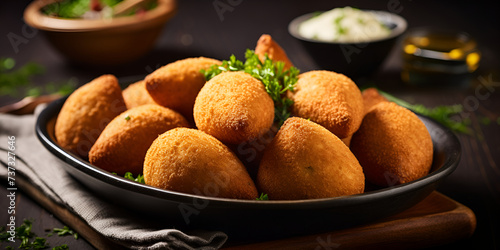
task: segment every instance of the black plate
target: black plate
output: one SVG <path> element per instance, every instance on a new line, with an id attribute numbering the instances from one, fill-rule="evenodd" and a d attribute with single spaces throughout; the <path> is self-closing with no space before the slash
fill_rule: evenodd
<path id="1" fill-rule="evenodd" d="M 357 195 L 323 199 L 287 201 L 261 201 L 214 198 L 174 192 L 136 183 L 110 173 L 99 168 L 59 147 L 53 136 L 55 120 L 66 98 L 62 98 L 51 103 L 41 112 L 36 124 L 36 134 L 43 145 L 54 155 L 64 162 L 67 171 L 95 194 L 130 210 L 154 217 L 158 221 L 162 220 L 179 228 L 200 228 L 222 230 L 231 236 L 254 239 L 265 235 L 286 236 L 343 228 L 365 223 L 398 213 L 416 204 L 435 190 L 440 181 L 455 170 L 460 160 L 460 144 L 455 135 L 443 126 L 428 118 L 419 116 L 430 132 L 434 147 L 434 156 L 432 169 L 430 174 L 413 182 L 367 192 Z"/>

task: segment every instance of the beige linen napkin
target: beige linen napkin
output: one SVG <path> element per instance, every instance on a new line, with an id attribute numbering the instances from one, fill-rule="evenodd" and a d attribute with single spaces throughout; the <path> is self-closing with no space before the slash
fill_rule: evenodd
<path id="1" fill-rule="evenodd" d="M 4 182 L 7 176 L 8 136 L 15 136 L 16 175 L 22 175 L 35 186 L 55 202 L 64 206 L 79 216 L 95 230 L 110 239 L 126 247 L 134 249 L 219 249 L 227 239 L 227 235 L 221 232 L 200 230 L 187 232 L 182 232 L 176 229 L 158 227 L 157 223 L 149 222 L 141 218 L 136 217 L 133 213 L 122 208 L 112 205 L 97 197 L 72 178 L 65 170 L 64 163 L 51 154 L 39 141 L 35 134 L 35 125 L 37 114 L 44 108 L 39 106 L 33 115 L 16 116 L 5 114 L 0 114 L 0 176 Z"/>

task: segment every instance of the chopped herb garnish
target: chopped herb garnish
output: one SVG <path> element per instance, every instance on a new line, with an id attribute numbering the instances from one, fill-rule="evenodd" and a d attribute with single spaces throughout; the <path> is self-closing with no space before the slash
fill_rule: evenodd
<path id="1" fill-rule="evenodd" d="M 135 180 L 137 182 L 143 184 L 145 184 L 144 176 L 140 174 L 139 174 Z"/>
<path id="2" fill-rule="evenodd" d="M 342 35 L 345 34 L 346 34 L 348 29 L 341 26 L 338 26 L 338 33 Z"/>
<path id="3" fill-rule="evenodd" d="M 319 16 L 324 12 L 322 11 L 317 11 L 313 12 L 311 19 L 312 18 L 314 18 Z"/>
<path id="4" fill-rule="evenodd" d="M 447 106 L 443 105 L 432 108 L 428 108 L 423 105 L 419 104 L 411 104 L 380 90 L 378 90 L 380 94 L 390 101 L 395 103 L 412 111 L 429 117 L 433 119 L 454 131 L 469 134 L 472 132 L 468 126 L 471 122 L 466 119 L 459 121 L 453 119 L 453 116 L 463 112 L 463 106 L 459 104 Z"/>
<path id="5" fill-rule="evenodd" d="M 39 237 L 35 237 L 35 238 L 30 244 L 25 247 L 25 249 L 44 249 L 49 247 L 48 243 L 47 243 L 45 238 Z M 20 248 L 22 248 L 21 246 Z"/>
<path id="6" fill-rule="evenodd" d="M 491 121 L 488 117 L 480 117 L 480 120 L 478 121 L 482 122 L 480 123 L 484 125 L 488 125 L 492 122 Z"/>
<path id="7" fill-rule="evenodd" d="M 126 115 L 124 119 L 127 121 L 131 119 L 129 115 Z"/>
<path id="8" fill-rule="evenodd" d="M 343 15 L 341 16 L 340 16 L 334 19 L 334 23 L 338 26 L 340 26 L 340 23 L 345 16 Z"/>
<path id="9" fill-rule="evenodd" d="M 267 92 L 270 96 L 274 103 L 275 111 L 275 121 L 281 126 L 285 120 L 290 117 L 290 113 L 289 109 L 292 105 L 293 101 L 284 95 L 288 90 L 293 92 L 300 72 L 297 68 L 291 66 L 288 70 L 284 70 L 284 63 L 280 61 L 274 62 L 266 55 L 263 63 L 253 50 L 247 49 L 245 56 L 245 62 L 236 59 L 235 55 L 231 55 L 229 60 L 224 60 L 221 65 L 213 65 L 210 69 L 201 71 L 204 75 L 207 81 L 219 74 L 228 71 L 243 71 L 251 75 L 262 82 Z"/>
<path id="10" fill-rule="evenodd" d="M 18 248 L 21 249 L 45 249 L 50 247 L 45 238 L 36 236 L 34 232 L 32 232 L 32 220 L 25 219 L 20 226 L 15 228 L 15 239 L 17 239 L 21 242 Z M 57 233 L 61 236 L 72 234 L 76 240 L 78 237 L 78 235 L 66 226 L 62 229 L 54 228 L 53 232 Z M 4 242 L 8 241 L 11 236 L 3 226 L 0 230 L 0 242 Z M 65 243 L 63 246 L 56 247 L 52 249 L 69 249 Z M 7 245 L 6 249 L 15 249 L 12 247 Z M 48 236 L 53 235 L 50 233 Z M 31 241 L 29 240 L 34 239 Z"/>
<path id="11" fill-rule="evenodd" d="M 69 250 L 69 248 L 67 244 L 62 244 L 64 245 L 57 246 L 51 249 L 54 250 Z"/>
<path id="12" fill-rule="evenodd" d="M 54 228 L 53 231 L 55 234 L 56 232 L 58 236 L 74 235 L 72 236 L 76 239 L 78 239 L 78 233 L 74 232 L 73 230 L 66 226 L 65 225 L 62 229 L 60 228 Z"/>
<path id="13" fill-rule="evenodd" d="M 41 65 L 33 62 L 29 62 L 15 69 L 16 61 L 11 58 L 0 58 L 0 96 L 24 97 L 25 96 L 38 96 L 44 93 L 57 93 L 62 95 L 66 95 L 72 92 L 76 86 L 76 78 L 72 78 L 65 83 L 57 84 L 53 83 L 49 83 L 44 86 L 35 85 L 32 78 L 37 75 L 41 75 L 45 72 L 45 68 Z"/>
<path id="14" fill-rule="evenodd" d="M 261 201 L 265 200 L 269 200 L 268 195 L 263 193 L 262 192 L 259 198 L 256 198 L 256 200 L 261 200 Z"/>
<path id="15" fill-rule="evenodd" d="M 336 18 L 335 18 L 334 22 L 337 28 L 337 32 L 342 35 L 343 33 L 344 35 L 347 31 L 347 28 L 343 27 L 342 28 L 341 22 L 345 17 L 345 16 L 343 13 L 342 16 L 340 16 Z"/>
<path id="16" fill-rule="evenodd" d="M 139 174 L 138 174 L 137 178 L 136 176 L 135 178 L 131 172 L 126 172 L 124 176 L 124 178 L 137 182 L 143 184 L 145 184 L 144 177 L 143 175 Z"/>

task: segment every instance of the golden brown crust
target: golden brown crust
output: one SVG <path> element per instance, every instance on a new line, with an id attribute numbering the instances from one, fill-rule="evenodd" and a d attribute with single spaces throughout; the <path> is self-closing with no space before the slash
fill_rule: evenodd
<path id="1" fill-rule="evenodd" d="M 348 148 L 350 146 L 350 142 L 352 138 L 352 135 L 351 135 L 347 137 L 340 140 L 345 144 Z"/>
<path id="2" fill-rule="evenodd" d="M 171 129 L 178 127 L 186 127 L 189 125 L 185 118 L 178 113 L 170 109 L 154 104 L 146 104 L 128 110 L 115 117 L 105 128 L 93 146 L 89 153 L 89 159 L 90 163 L 105 170 L 122 175 L 126 172 L 131 172 L 134 174 L 142 173 L 144 158 L 148 149 L 153 141 L 161 134 Z"/>
<path id="3" fill-rule="evenodd" d="M 431 136 L 422 121 L 413 113 L 407 109 L 390 102 L 381 102 L 373 107 L 366 115 L 360 128 L 353 136 L 351 143 L 351 151 L 355 154 L 364 170 L 367 180 L 372 183 L 381 186 L 391 186 L 412 181 L 425 176 L 429 171 L 432 164 L 433 156 L 433 146 Z"/>
<path id="4" fill-rule="evenodd" d="M 323 127 L 313 122 L 297 117 L 291 117 L 284 123 L 271 143 L 265 150 L 258 172 L 257 181 L 260 191 L 267 194 L 271 200 L 287 200 L 325 198 L 363 193 L 364 189 L 364 177 L 362 169 L 357 160 L 346 145 L 337 137 Z"/>
<path id="5" fill-rule="evenodd" d="M 274 103 L 267 93 L 262 83 L 247 73 L 241 72 L 226 72 L 220 74 L 208 81 L 199 93 L 196 99 L 194 107 L 194 118 L 197 128 L 215 137 L 225 143 L 236 144 L 244 142 L 255 138 L 269 130 L 273 122 L 274 116 Z"/>
<path id="6" fill-rule="evenodd" d="M 146 89 L 145 81 L 142 80 L 131 84 L 126 88 L 122 92 L 127 109 L 130 109 L 139 106 L 147 104 L 154 104 L 156 103 L 152 98 Z"/>
<path id="7" fill-rule="evenodd" d="M 364 113 L 364 108 L 361 93 L 357 86 L 351 79 L 344 75 L 329 71 L 320 70 L 316 71 L 312 71 L 300 74 L 296 85 L 295 92 L 292 96 L 294 103 L 292 107 L 292 111 L 294 115 L 313 121 L 323 126 L 342 139 L 350 136 L 360 127 Z"/>
<path id="8" fill-rule="evenodd" d="M 215 138 L 199 130 L 184 128 L 176 128 L 166 132 L 158 137 L 153 143 L 147 153 L 144 164 L 144 178 L 146 184 L 163 189 L 192 194 L 216 197 L 240 199 L 253 199 L 257 198 L 257 190 L 253 182 L 242 164 L 234 154 L 223 144 Z"/>
<path id="9" fill-rule="evenodd" d="M 65 149 L 84 158 L 88 158 L 88 152 L 102 131 L 111 120 L 126 109 L 121 89 L 115 76 L 111 75 L 103 75 L 84 85 L 79 88 L 72 93 L 65 102 L 58 116 L 55 126 L 55 135 L 60 146 Z"/>
<path id="10" fill-rule="evenodd" d="M 179 112 L 188 120 L 192 121 L 194 104 L 197 94 L 206 82 L 204 77 L 200 70 L 206 69 L 215 64 L 221 64 L 221 61 L 214 59 L 202 57 L 196 58 L 189 58 L 176 61 L 168 64 L 156 70 L 145 78 L 146 88 L 155 102 L 161 105 L 172 109 Z"/>
<path id="11" fill-rule="evenodd" d="M 376 88 L 368 88 L 364 90 L 363 89 L 362 94 L 365 114 L 368 113 L 371 108 L 377 104 L 381 102 L 384 102 L 389 101 L 386 98 L 381 95 L 380 94 Z"/>
<path id="12" fill-rule="evenodd" d="M 273 40 L 271 36 L 267 34 L 263 34 L 259 39 L 256 46 L 255 51 L 261 61 L 265 61 L 265 57 L 266 53 L 271 60 L 276 61 L 281 61 L 285 63 L 284 68 L 286 70 L 293 66 L 292 62 L 289 59 L 285 52 L 280 45 Z"/>

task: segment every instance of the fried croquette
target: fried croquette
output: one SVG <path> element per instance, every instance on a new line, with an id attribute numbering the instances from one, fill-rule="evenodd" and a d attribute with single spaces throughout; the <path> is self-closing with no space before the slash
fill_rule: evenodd
<path id="1" fill-rule="evenodd" d="M 263 34 L 259 39 L 256 46 L 255 51 L 261 61 L 264 61 L 266 54 L 271 60 L 276 61 L 280 61 L 284 62 L 284 69 L 286 70 L 293 66 L 292 62 L 289 59 L 285 52 L 280 45 L 273 40 L 271 36 L 267 34 Z"/>
<path id="2" fill-rule="evenodd" d="M 431 167 L 433 158 L 433 145 L 431 137 L 423 122 L 411 111 L 392 102 L 381 102 L 373 107 L 365 116 L 362 124 L 358 131 L 353 135 L 350 148 L 359 161 L 364 170 L 368 182 L 380 186 L 391 186 L 412 181 L 425 176 L 429 171 Z"/>
<path id="3" fill-rule="evenodd" d="M 88 153 L 92 146 L 108 123 L 115 117 L 127 109 L 122 95 L 122 91 L 115 76 L 111 75 L 103 75 L 82 86 L 73 92 L 65 102 L 57 118 L 55 126 L 55 134 L 58 144 L 63 148 L 85 159 L 88 157 Z"/>
<path id="4" fill-rule="evenodd" d="M 172 110 L 156 104 L 146 104 L 128 110 L 115 117 L 105 128 L 89 152 L 89 159 L 90 163 L 105 170 L 122 175 L 126 172 L 131 172 L 134 174 L 142 173 L 144 159 L 147 151 L 155 139 L 161 134 L 171 129 L 178 127 L 186 127 L 190 125 L 183 116 Z"/>
<path id="5" fill-rule="evenodd" d="M 196 58 L 189 58 L 176 61 L 168 64 L 156 70 L 145 78 L 146 88 L 149 93 L 155 102 L 161 105 L 172 109 L 180 113 L 191 122 L 193 118 L 193 107 L 197 94 L 206 82 L 204 77 L 200 70 L 204 69 L 208 69 L 213 65 L 222 63 L 220 60 L 202 57 Z"/>
<path id="6" fill-rule="evenodd" d="M 354 82 L 345 75 L 323 70 L 317 70 L 300 74 L 293 94 L 291 98 L 294 102 L 292 106 L 292 113 L 296 116 L 311 120 L 323 126 L 336 135 L 341 139 L 347 138 L 355 132 L 359 127 L 362 121 L 364 113 L 363 99 L 360 91 Z"/>
<path id="7" fill-rule="evenodd" d="M 274 104 L 271 98 L 267 93 L 262 83 L 251 75 L 243 72 L 226 72 L 218 75 L 208 81 L 199 93 L 196 99 L 194 107 L 194 118 L 197 128 L 225 143 L 234 144 L 238 144 L 256 138 L 269 130 L 273 123 L 274 117 Z"/>
<path id="8" fill-rule="evenodd" d="M 241 199 L 256 199 L 258 194 L 254 183 L 251 179 L 243 165 L 229 148 L 215 138 L 199 130 L 184 128 L 175 128 L 162 134 L 153 142 L 146 155 L 144 165 L 144 178 L 146 184 L 163 189 L 185 193 L 215 197 Z"/>
<path id="9" fill-rule="evenodd" d="M 297 117 L 293 117 L 286 120 L 271 143 L 265 150 L 258 172 L 257 183 L 260 191 L 267 194 L 271 200 L 289 200 L 325 198 L 364 193 L 365 178 L 361 167 L 357 160 L 346 145 L 336 136 L 323 127 L 311 121 Z"/>
<path id="10" fill-rule="evenodd" d="M 344 142 L 345 145 L 349 147 L 350 146 L 350 142 L 352 138 L 352 135 L 349 136 L 340 140 L 343 142 Z"/>
<path id="11" fill-rule="evenodd" d="M 380 94 L 376 88 L 368 88 L 362 91 L 362 92 L 365 114 L 368 113 L 371 108 L 377 104 L 381 102 L 385 102 L 388 101 L 385 97 Z"/>
<path id="12" fill-rule="evenodd" d="M 131 84 L 126 88 L 122 92 L 126 106 L 129 109 L 142 105 L 147 104 L 155 104 L 155 102 L 150 95 L 146 89 L 145 81 L 142 80 Z"/>

